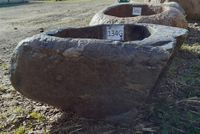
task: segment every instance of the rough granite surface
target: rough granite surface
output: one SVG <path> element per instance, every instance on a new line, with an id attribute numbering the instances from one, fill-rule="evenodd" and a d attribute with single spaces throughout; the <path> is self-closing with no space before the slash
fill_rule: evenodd
<path id="1" fill-rule="evenodd" d="M 95 14 L 90 23 L 91 27 L 92 25 L 105 24 L 126 24 L 143 23 L 147 23 L 164 25 L 169 26 L 184 28 L 188 28 L 188 24 L 183 13 L 185 12 L 180 8 L 179 9 L 177 5 L 173 6 L 169 4 L 160 5 L 140 4 L 119 4 L 108 7 L 107 7 L 104 9 Z M 134 7 L 140 7 L 142 8 L 142 12 L 141 15 L 138 16 L 132 15 L 132 8 Z M 118 15 L 121 14 L 120 16 Z"/>
<path id="2" fill-rule="evenodd" d="M 185 11 L 186 15 L 187 18 L 190 19 L 200 19 L 200 7 L 199 9 L 200 5 L 200 0 L 144 0 L 144 2 L 155 4 L 157 3 L 172 2 L 176 2 L 180 4 Z"/>
<path id="3" fill-rule="evenodd" d="M 111 120 L 112 121 L 130 121 L 137 116 L 137 109 L 144 104 L 151 90 L 162 73 L 177 50 L 183 42 L 187 34 L 187 30 L 179 28 L 148 24 L 141 24 L 129 25 L 127 24 L 123 26 L 130 31 L 125 31 L 126 36 L 132 36 L 138 33 L 126 34 L 136 27 L 141 28 L 146 28 L 150 34 L 147 38 L 124 41 L 115 41 L 103 39 L 100 35 L 98 38 L 93 37 L 102 33 L 107 25 L 103 25 L 80 28 L 70 28 L 58 30 L 51 32 L 39 34 L 21 41 L 16 48 L 11 59 L 11 71 L 10 79 L 15 89 L 25 96 L 34 100 L 46 103 L 67 111 L 73 111 L 84 117 L 90 118 Z"/>

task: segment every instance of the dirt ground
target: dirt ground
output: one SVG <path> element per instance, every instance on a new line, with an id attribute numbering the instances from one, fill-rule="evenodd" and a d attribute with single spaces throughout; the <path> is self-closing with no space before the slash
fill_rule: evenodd
<path id="1" fill-rule="evenodd" d="M 189 21 L 189 36 L 180 50 L 172 62 L 171 66 L 158 83 L 154 90 L 155 91 L 150 99 L 149 104 L 142 112 L 136 123 L 129 125 L 131 126 L 114 124 L 102 121 L 98 121 L 90 120 L 79 117 L 73 113 L 65 113 L 53 107 L 27 99 L 14 90 L 10 84 L 9 79 L 9 63 L 12 52 L 20 40 L 41 32 L 42 30 L 47 31 L 57 28 L 75 26 L 87 26 L 92 16 L 99 10 L 117 1 L 113 0 L 70 0 L 62 2 L 34 1 L 24 4 L 6 5 L 0 6 L 0 134 L 9 133 L 23 134 L 26 133 L 32 134 L 33 133 L 41 134 L 52 133 L 59 134 L 68 133 L 73 134 L 77 133 L 92 134 L 116 134 L 120 133 L 135 134 L 191 134 L 200 134 L 200 51 L 200 21 Z"/>

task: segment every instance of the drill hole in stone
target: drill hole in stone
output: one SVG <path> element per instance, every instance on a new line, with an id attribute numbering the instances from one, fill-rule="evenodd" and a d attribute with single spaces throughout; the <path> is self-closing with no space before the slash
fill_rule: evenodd
<path id="1" fill-rule="evenodd" d="M 157 6 L 156 8 L 156 6 L 140 5 L 125 4 L 123 5 L 118 5 L 111 7 L 104 11 L 104 14 L 112 16 L 125 18 L 126 17 L 134 17 L 139 15 L 143 16 L 147 16 L 157 14 L 162 12 L 162 7 Z M 138 13 L 138 10 L 142 10 L 140 11 Z M 139 13 L 140 12 L 142 13 Z"/>
<path id="2" fill-rule="evenodd" d="M 119 33 L 124 35 L 118 35 L 124 37 L 120 39 L 116 39 L 116 40 L 125 41 L 129 41 L 142 40 L 150 36 L 151 34 L 151 30 L 146 27 L 138 25 L 122 25 L 118 24 L 120 25 L 106 25 L 96 26 L 84 28 L 75 28 L 59 30 L 58 32 L 51 33 L 47 33 L 48 35 L 63 38 L 77 38 L 94 39 L 102 39 L 115 40 L 113 37 L 113 39 L 108 37 L 109 31 L 108 32 L 109 27 L 113 27 L 113 29 L 117 29 L 117 27 L 121 26 L 125 29 Z M 113 32 L 119 34 L 117 30 Z M 110 34 L 112 34 L 111 32 Z"/>

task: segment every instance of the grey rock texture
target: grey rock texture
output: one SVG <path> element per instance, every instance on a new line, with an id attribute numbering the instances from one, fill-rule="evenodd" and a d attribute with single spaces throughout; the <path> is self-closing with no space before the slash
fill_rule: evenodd
<path id="1" fill-rule="evenodd" d="M 111 121 L 132 121 L 137 115 L 137 110 L 143 105 L 151 90 L 160 76 L 164 68 L 168 65 L 169 61 L 173 56 L 177 49 L 183 42 L 187 34 L 187 30 L 178 28 L 149 24 L 138 24 L 132 25 L 124 24 L 125 36 L 125 41 L 116 41 L 104 39 L 105 28 L 110 25 L 102 25 L 80 28 L 69 28 L 40 34 L 26 39 L 20 42 L 14 51 L 11 61 L 11 72 L 10 79 L 15 89 L 25 96 L 34 100 L 46 103 L 67 111 L 72 111 L 84 117 L 98 119 L 103 119 Z"/>
<path id="2" fill-rule="evenodd" d="M 144 2 L 152 3 L 153 4 L 157 3 L 172 2 L 176 2 L 180 4 L 185 11 L 188 19 L 200 19 L 200 7 L 199 9 L 200 5 L 200 0 L 144 0 Z"/>
<path id="3" fill-rule="evenodd" d="M 188 26 L 188 24 L 182 12 L 176 8 L 168 5 L 158 5 L 140 4 L 118 4 L 106 8 L 100 11 L 96 14 L 95 14 L 90 23 L 91 27 L 92 25 L 105 24 L 126 24 L 143 23 L 147 23 L 165 25 L 170 26 L 183 28 L 187 28 Z M 133 6 L 134 7 L 138 7 L 142 8 L 142 12 L 140 16 L 132 15 Z"/>
<path id="4" fill-rule="evenodd" d="M 179 12 L 180 10 L 182 14 L 185 15 L 186 15 L 185 12 L 185 10 L 181 7 L 183 6 L 179 6 L 181 5 L 176 2 L 166 2 L 162 4 L 164 5 L 162 6 L 166 6 L 175 8 L 179 10 Z"/>

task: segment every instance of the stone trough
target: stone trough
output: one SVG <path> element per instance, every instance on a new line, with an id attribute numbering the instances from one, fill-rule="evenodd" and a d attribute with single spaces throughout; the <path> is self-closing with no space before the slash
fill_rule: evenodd
<path id="1" fill-rule="evenodd" d="M 150 92 L 166 66 L 168 66 L 170 60 L 173 56 L 177 49 L 183 42 L 187 34 L 187 30 L 179 28 L 148 24 L 128 24 L 122 25 L 101 25 L 79 28 L 70 28 L 53 31 L 36 35 L 20 42 L 14 52 L 11 61 L 11 82 L 15 89 L 25 96 L 34 100 L 46 103 L 62 109 L 66 111 L 72 111 L 84 117 L 96 119 L 106 119 L 110 120 L 119 119 L 132 120 L 137 114 L 137 109 L 144 104 Z"/>
<path id="2" fill-rule="evenodd" d="M 23 3 L 28 1 L 26 0 L 0 0 L 0 4 L 5 4 L 18 3 Z"/>
<path id="3" fill-rule="evenodd" d="M 183 28 L 187 28 L 188 26 L 187 22 L 184 15 L 183 14 L 178 8 L 172 7 L 169 5 L 159 5 L 139 4 L 118 4 L 106 8 L 98 12 L 92 19 L 90 23 L 91 27 L 92 25 L 105 24 L 124 24 L 143 23 L 148 23 L 164 25 L 178 27 Z"/>
<path id="4" fill-rule="evenodd" d="M 170 2 L 175 2 L 179 3 L 182 8 L 184 9 L 187 16 L 187 19 L 195 19 L 199 20 L 200 18 L 200 0 L 144 0 L 144 2 L 149 3 L 155 4 L 160 3 L 165 3 L 163 4 Z"/>

